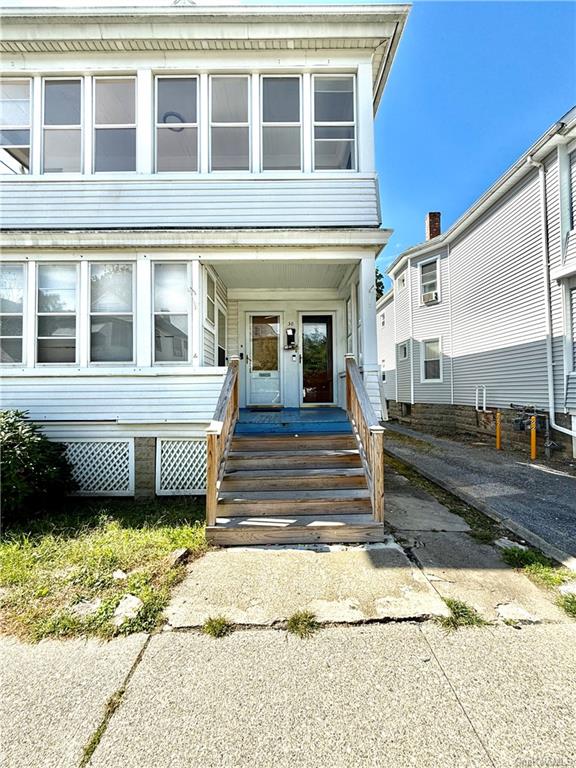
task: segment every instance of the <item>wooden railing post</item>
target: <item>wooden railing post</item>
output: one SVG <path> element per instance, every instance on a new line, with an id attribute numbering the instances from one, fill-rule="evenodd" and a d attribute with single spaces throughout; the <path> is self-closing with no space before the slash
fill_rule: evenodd
<path id="1" fill-rule="evenodd" d="M 215 432 L 207 432 L 207 469 L 206 492 L 206 523 L 209 527 L 215 525 L 218 493 L 219 447 L 219 435 Z"/>
<path id="2" fill-rule="evenodd" d="M 372 444 L 371 449 L 372 459 L 371 463 L 372 467 L 372 506 L 375 519 L 379 522 L 384 522 L 384 431 L 383 427 L 371 427 L 370 431 Z"/>

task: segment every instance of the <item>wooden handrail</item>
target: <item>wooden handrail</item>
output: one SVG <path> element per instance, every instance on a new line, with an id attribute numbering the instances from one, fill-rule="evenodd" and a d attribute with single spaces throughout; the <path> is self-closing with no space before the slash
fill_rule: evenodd
<path id="1" fill-rule="evenodd" d="M 219 489 L 224 469 L 226 456 L 228 452 L 235 426 L 239 413 L 239 399 L 238 382 L 239 360 L 238 356 L 232 356 L 217 403 L 212 422 L 206 430 L 207 448 L 206 514 L 206 521 L 209 526 L 215 525 Z"/>
<path id="2" fill-rule="evenodd" d="M 380 424 L 369 398 L 361 373 L 353 356 L 346 354 L 346 399 L 347 411 L 360 447 L 360 452 L 366 473 L 370 493 L 374 519 L 379 522 L 384 522 L 384 450 L 383 437 L 384 429 Z"/>

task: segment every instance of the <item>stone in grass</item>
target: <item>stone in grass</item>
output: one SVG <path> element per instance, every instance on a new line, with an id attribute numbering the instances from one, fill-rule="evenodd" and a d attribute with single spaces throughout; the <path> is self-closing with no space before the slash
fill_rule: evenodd
<path id="1" fill-rule="evenodd" d="M 559 587 L 559 590 L 562 595 L 576 595 L 576 580 L 572 580 L 565 583 Z"/>
<path id="2" fill-rule="evenodd" d="M 91 600 L 83 600 L 77 603 L 70 608 L 71 613 L 79 618 L 85 618 L 96 613 L 102 604 L 102 600 L 99 598 L 95 598 Z"/>
<path id="3" fill-rule="evenodd" d="M 122 570 L 120 569 L 116 569 L 112 574 L 113 579 L 118 580 L 124 580 L 127 578 L 127 574 Z"/>
<path id="4" fill-rule="evenodd" d="M 536 624 L 540 623 L 540 620 L 532 615 L 519 605 L 513 602 L 508 603 L 503 603 L 496 606 L 496 611 L 498 615 L 503 621 L 521 624 Z"/>
<path id="5" fill-rule="evenodd" d="M 169 557 L 170 567 L 176 567 L 185 564 L 188 559 L 190 555 L 190 549 L 185 547 L 177 549 L 170 553 Z"/>
<path id="6" fill-rule="evenodd" d="M 128 594 L 123 597 L 116 608 L 113 619 L 114 626 L 119 627 L 126 621 L 135 618 L 143 606 L 143 603 L 141 599 L 134 595 Z"/>
<path id="7" fill-rule="evenodd" d="M 528 547 L 517 542 L 511 540 L 505 537 L 495 540 L 495 545 L 503 549 L 517 548 L 523 550 L 527 550 Z"/>

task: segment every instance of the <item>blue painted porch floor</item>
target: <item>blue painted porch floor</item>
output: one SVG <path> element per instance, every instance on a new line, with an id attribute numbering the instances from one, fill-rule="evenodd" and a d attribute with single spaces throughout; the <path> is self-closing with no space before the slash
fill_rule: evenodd
<path id="1" fill-rule="evenodd" d="M 236 426 L 235 433 L 239 435 L 262 433 L 277 434 L 346 433 L 350 433 L 351 429 L 347 414 L 342 408 L 285 408 L 277 411 L 268 411 L 241 409 L 239 419 Z"/>

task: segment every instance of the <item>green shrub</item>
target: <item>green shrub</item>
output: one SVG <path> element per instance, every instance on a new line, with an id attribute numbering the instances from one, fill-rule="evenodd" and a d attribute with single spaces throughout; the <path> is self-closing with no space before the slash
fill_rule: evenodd
<path id="1" fill-rule="evenodd" d="M 43 511 L 59 503 L 65 495 L 75 488 L 71 468 L 65 456 L 65 446 L 51 442 L 43 435 L 38 426 L 30 422 L 24 412 L 16 411 L 1 411 L 0 416 L 0 464 L 2 484 L 1 493 L 3 516 L 5 522 L 28 517 Z"/>

